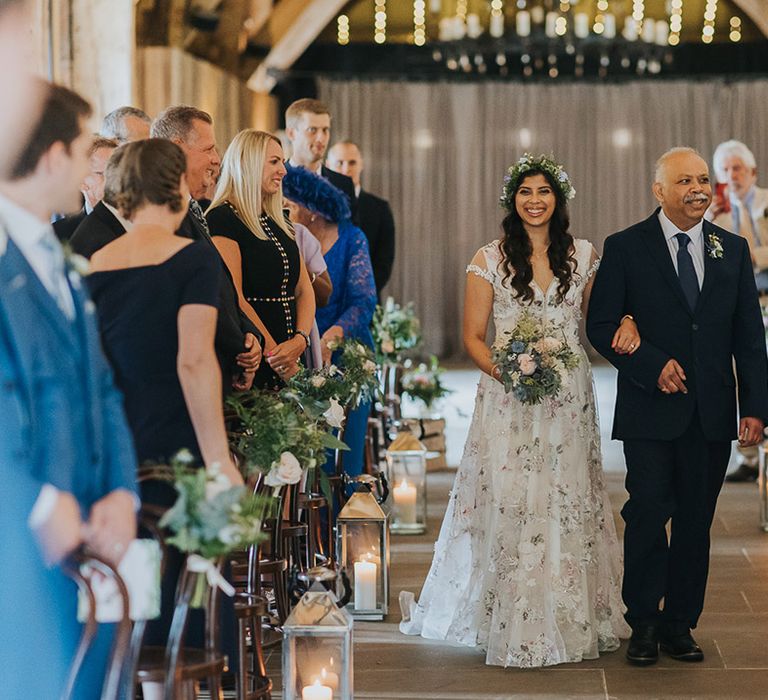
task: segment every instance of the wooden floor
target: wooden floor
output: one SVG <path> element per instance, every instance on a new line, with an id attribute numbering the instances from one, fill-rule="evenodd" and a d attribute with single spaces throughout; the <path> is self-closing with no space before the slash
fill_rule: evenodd
<path id="1" fill-rule="evenodd" d="M 712 564 L 705 610 L 695 635 L 706 655 L 702 664 L 686 664 L 663 658 L 658 665 L 646 669 L 627 666 L 623 649 L 593 661 L 538 670 L 502 669 L 485 665 L 483 652 L 401 635 L 398 630 L 399 612 L 397 601 L 400 590 L 419 591 L 430 565 L 433 544 L 438 532 L 454 474 L 452 470 L 429 475 L 429 531 L 423 536 L 393 536 L 390 613 L 383 622 L 356 623 L 354 633 L 355 697 L 375 699 L 433 699 L 458 700 L 588 698 L 592 699 L 653 700 L 768 698 L 768 535 L 758 528 L 758 488 L 753 484 L 726 485 L 721 496 L 713 530 Z M 452 429 L 450 453 L 455 464 L 466 429 L 466 411 L 471 410 L 476 374 L 472 372 L 451 372 L 447 380 L 457 389 L 451 405 L 462 407 L 464 414 L 451 415 L 451 407 L 445 409 Z M 618 513 L 624 499 L 623 466 L 619 445 L 604 440 L 604 464 L 618 528 L 623 526 Z M 614 374 L 607 368 L 597 368 L 595 373 L 604 433 L 609 430 Z M 268 671 L 279 689 L 279 648 L 269 654 Z"/>

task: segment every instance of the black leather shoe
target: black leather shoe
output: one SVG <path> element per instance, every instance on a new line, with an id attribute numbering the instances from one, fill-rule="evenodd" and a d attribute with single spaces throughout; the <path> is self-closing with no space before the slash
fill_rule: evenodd
<path id="1" fill-rule="evenodd" d="M 757 480 L 758 476 L 758 467 L 753 467 L 745 463 L 741 463 L 737 469 L 726 476 L 724 481 L 732 483 L 753 482 Z"/>
<path id="2" fill-rule="evenodd" d="M 654 664 L 658 661 L 658 628 L 652 625 L 644 625 L 634 628 L 632 634 L 626 654 L 627 661 L 633 665 L 642 666 L 646 666 Z"/>
<path id="3" fill-rule="evenodd" d="M 681 633 L 664 633 L 660 638 L 660 647 L 663 652 L 672 658 L 676 660 L 688 662 L 701 662 L 704 658 L 703 651 L 694 639 L 689 630 Z"/>

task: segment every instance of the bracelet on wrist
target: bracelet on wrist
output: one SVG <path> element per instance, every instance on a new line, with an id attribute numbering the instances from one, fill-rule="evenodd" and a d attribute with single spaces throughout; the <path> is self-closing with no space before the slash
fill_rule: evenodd
<path id="1" fill-rule="evenodd" d="M 630 314 L 625 314 L 625 315 L 621 317 L 619 325 L 621 325 L 625 319 L 628 319 L 633 321 L 634 323 L 634 317 Z"/>

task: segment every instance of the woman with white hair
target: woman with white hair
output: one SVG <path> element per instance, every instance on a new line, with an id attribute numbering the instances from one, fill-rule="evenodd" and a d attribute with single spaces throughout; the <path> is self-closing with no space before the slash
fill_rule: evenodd
<path id="1" fill-rule="evenodd" d="M 278 387 L 298 371 L 301 358 L 308 346 L 315 314 L 315 297 L 310 279 L 295 240 L 295 236 L 282 211 L 282 180 L 286 172 L 282 147 L 279 140 L 271 134 L 253 129 L 245 129 L 236 135 L 223 157 L 221 174 L 213 200 L 206 214 L 213 241 L 232 275 L 243 310 L 265 336 L 265 361 L 257 372 L 253 386 Z"/>

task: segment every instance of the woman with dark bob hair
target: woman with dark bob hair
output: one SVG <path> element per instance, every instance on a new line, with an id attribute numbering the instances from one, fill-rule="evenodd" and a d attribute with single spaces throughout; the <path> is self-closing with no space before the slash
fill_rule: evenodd
<path id="1" fill-rule="evenodd" d="M 187 211 L 189 192 L 185 177 L 186 158 L 180 147 L 164 139 L 150 139 L 126 144 L 115 151 L 109 163 L 111 189 L 120 214 L 131 222 L 130 230 L 94 254 L 87 279 L 96 305 L 104 350 L 114 369 L 116 382 L 124 394 L 127 419 L 132 430 L 139 461 L 166 463 L 182 448 L 188 449 L 202 466 L 219 469 L 234 484 L 244 483 L 231 458 L 223 419 L 221 375 L 214 348 L 221 265 L 210 245 L 174 235 Z M 173 595 L 183 559 L 177 549 L 169 548 L 162 590 L 161 620 L 149 623 L 146 642 L 164 645 L 173 610 Z M 142 483 L 142 501 L 167 508 L 175 502 L 175 491 L 168 483 L 153 481 Z"/>
<path id="2" fill-rule="evenodd" d="M 536 667 L 580 661 L 618 648 L 628 629 L 622 617 L 620 551 L 602 474 L 600 440 L 589 360 L 580 342 L 579 326 L 599 260 L 590 242 L 569 234 L 567 202 L 576 193 L 564 168 L 549 157 L 525 155 L 507 170 L 500 202 L 507 212 L 502 224 L 502 237 L 482 247 L 468 266 L 464 316 L 464 343 L 470 356 L 482 372 L 470 430 L 431 567 L 417 605 L 412 593 L 401 592 L 402 632 L 481 648 L 492 666 Z M 640 341 L 634 322 L 628 318 L 613 340 L 617 352 L 634 352 Z M 485 337 L 493 315 L 496 339 L 488 346 Z"/>

